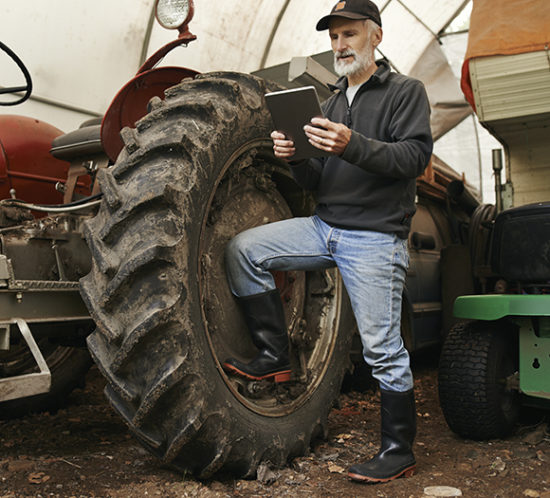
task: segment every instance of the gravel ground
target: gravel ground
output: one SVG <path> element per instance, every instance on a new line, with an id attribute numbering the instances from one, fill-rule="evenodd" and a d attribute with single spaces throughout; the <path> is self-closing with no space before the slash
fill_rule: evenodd
<path id="1" fill-rule="evenodd" d="M 169 497 L 237 497 L 252 496 L 311 497 L 399 497 L 454 496 L 481 497 L 535 497 L 550 498 L 550 428 L 548 414 L 532 414 L 510 439 L 481 442 L 462 440 L 449 430 L 443 418 L 437 399 L 437 371 L 433 357 L 414 363 L 418 419 L 418 435 L 415 446 L 419 474 L 407 479 L 399 479 L 385 484 L 367 485 L 351 482 L 346 476 L 347 468 L 357 460 L 367 459 L 377 451 L 379 437 L 378 394 L 371 390 L 364 392 L 350 391 L 341 395 L 339 404 L 330 414 L 328 439 L 318 443 L 308 456 L 298 458 L 284 469 L 259 468 L 257 480 L 237 480 L 225 475 L 203 483 L 165 468 L 137 444 L 103 398 L 104 381 L 95 368 L 88 375 L 86 389 L 74 391 L 66 407 L 53 414 L 37 414 L 20 419 L 0 422 L 0 497 L 87 497 L 91 496 L 112 497 L 156 496 Z"/>

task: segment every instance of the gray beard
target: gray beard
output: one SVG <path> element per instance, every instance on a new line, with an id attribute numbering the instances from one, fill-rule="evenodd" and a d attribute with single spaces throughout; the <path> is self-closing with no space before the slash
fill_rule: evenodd
<path id="1" fill-rule="evenodd" d="M 335 52 L 334 57 L 334 70 L 338 76 L 348 76 L 356 74 L 368 67 L 374 62 L 374 54 L 366 47 L 360 53 L 353 50 L 347 50 L 343 52 Z M 339 59 L 339 58 L 348 55 L 354 55 L 354 60 L 350 64 Z"/>

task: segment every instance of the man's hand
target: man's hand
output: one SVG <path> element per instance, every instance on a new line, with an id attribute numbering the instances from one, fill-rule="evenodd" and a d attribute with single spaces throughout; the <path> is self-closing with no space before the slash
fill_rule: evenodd
<path id="1" fill-rule="evenodd" d="M 283 133 L 278 131 L 274 131 L 270 134 L 274 144 L 273 148 L 274 150 L 274 155 L 278 158 L 285 160 L 290 160 L 295 153 L 296 152 L 293 141 L 287 139 L 286 135 Z"/>
<path id="2" fill-rule="evenodd" d="M 351 130 L 346 126 L 342 124 L 333 122 L 325 118 L 313 118 L 311 124 L 316 126 L 307 125 L 303 128 L 310 143 L 317 148 L 333 155 L 341 155 L 349 143 L 351 136 Z"/>

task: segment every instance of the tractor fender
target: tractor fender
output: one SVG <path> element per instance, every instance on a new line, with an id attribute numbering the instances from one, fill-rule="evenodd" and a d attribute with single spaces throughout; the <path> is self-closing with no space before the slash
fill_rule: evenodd
<path id="1" fill-rule="evenodd" d="M 113 99 L 103 119 L 101 126 L 101 140 L 105 151 L 113 163 L 124 146 L 119 132 L 125 127 L 133 128 L 138 120 L 147 114 L 149 101 L 154 97 L 163 98 L 166 89 L 175 85 L 185 78 L 191 78 L 200 73 L 189 68 L 177 67 L 159 67 L 142 72 L 126 83 Z"/>
<path id="2" fill-rule="evenodd" d="M 508 294 L 500 294 L 498 295 L 480 295 L 462 296 L 456 299 L 454 306 L 454 316 L 458 318 L 481 320 L 489 320 L 494 321 L 509 316 L 550 316 L 550 295 L 530 295 Z"/>

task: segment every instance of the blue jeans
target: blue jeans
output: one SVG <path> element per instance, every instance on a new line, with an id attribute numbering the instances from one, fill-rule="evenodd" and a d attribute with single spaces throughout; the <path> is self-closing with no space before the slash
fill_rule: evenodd
<path id="1" fill-rule="evenodd" d="M 226 265 L 229 283 L 232 293 L 239 297 L 257 294 L 275 289 L 275 284 L 270 270 L 315 270 L 337 266 L 349 296 L 363 346 L 363 354 L 381 388 L 391 391 L 406 391 L 414 387 L 408 353 L 404 347 L 400 332 L 401 304 L 402 294 L 408 263 L 407 241 L 392 234 L 361 230 L 351 230 L 336 228 L 325 223 L 317 216 L 304 218 L 295 218 L 272 223 L 246 230 L 232 239 L 226 249 Z"/>

